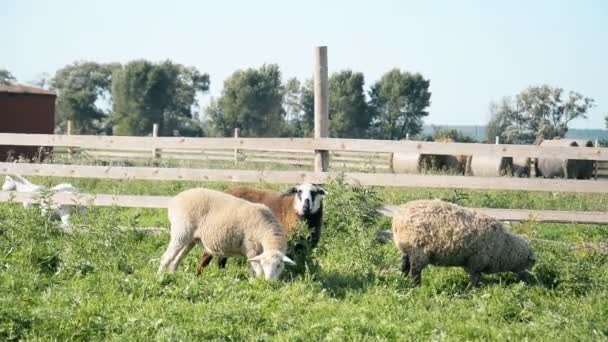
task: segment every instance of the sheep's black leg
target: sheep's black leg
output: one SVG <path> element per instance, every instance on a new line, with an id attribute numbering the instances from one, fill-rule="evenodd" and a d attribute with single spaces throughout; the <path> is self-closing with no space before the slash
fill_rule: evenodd
<path id="1" fill-rule="evenodd" d="M 428 264 L 428 256 L 419 251 L 415 250 L 411 251 L 407 254 L 410 260 L 410 275 L 412 278 L 412 283 L 413 287 L 418 287 L 421 283 L 421 275 L 422 271 Z"/>
<path id="2" fill-rule="evenodd" d="M 413 287 L 417 287 L 420 286 L 421 282 L 421 274 L 422 270 L 421 269 L 416 267 L 412 267 L 410 274 L 412 278 L 412 285 Z"/>
<path id="3" fill-rule="evenodd" d="M 481 275 L 482 274 L 478 271 L 472 271 L 470 274 L 470 285 L 473 286 L 477 286 L 479 282 Z"/>
<path id="4" fill-rule="evenodd" d="M 226 257 L 222 257 L 217 260 L 218 267 L 221 269 L 225 269 L 227 261 L 227 259 Z"/>
<path id="5" fill-rule="evenodd" d="M 521 281 L 527 283 L 530 281 L 529 272 L 527 271 L 522 271 L 518 273 L 517 272 L 517 276 L 520 282 Z"/>
<path id="6" fill-rule="evenodd" d="M 203 272 L 205 267 L 210 263 L 213 257 L 212 255 L 205 253 L 203 253 L 202 257 L 201 257 L 197 271 L 197 275 L 199 275 Z"/>
<path id="7" fill-rule="evenodd" d="M 404 275 L 407 276 L 410 271 L 411 266 L 408 254 L 402 254 L 401 259 L 401 270 Z"/>

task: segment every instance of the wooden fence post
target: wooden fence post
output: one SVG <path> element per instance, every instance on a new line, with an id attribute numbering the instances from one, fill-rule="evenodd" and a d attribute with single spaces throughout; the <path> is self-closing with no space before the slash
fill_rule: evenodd
<path id="1" fill-rule="evenodd" d="M 495 140 L 495 144 L 497 145 L 500 144 L 500 140 L 499 136 L 496 136 Z"/>
<path id="2" fill-rule="evenodd" d="M 158 124 L 154 123 L 153 126 L 152 137 L 156 138 L 158 135 Z M 159 151 L 155 146 L 152 150 L 152 157 L 153 159 L 157 159 L 159 156 Z"/>
<path id="3" fill-rule="evenodd" d="M 329 134 L 328 103 L 329 96 L 328 81 L 328 69 L 327 46 L 315 47 L 314 54 L 314 139 L 327 138 Z M 327 172 L 329 164 L 329 152 L 326 150 L 315 150 L 314 172 Z"/>
<path id="4" fill-rule="evenodd" d="M 597 180 L 599 171 L 599 162 L 600 161 L 596 160 L 594 162 L 594 179 Z M 594 147 L 599 148 L 599 140 L 597 139 L 595 139 L 594 143 Z"/>
<path id="5" fill-rule="evenodd" d="M 234 164 L 237 165 L 238 165 L 239 157 L 239 151 L 238 149 L 234 149 Z M 240 129 L 238 128 L 234 128 L 234 138 L 237 139 L 239 138 L 239 133 Z"/>
<path id="6" fill-rule="evenodd" d="M 71 135 L 72 133 L 72 121 L 70 120 L 68 120 L 67 123 L 66 133 L 67 135 Z M 72 148 L 68 147 L 67 152 L 68 150 L 68 157 L 70 160 L 73 156 L 73 154 L 74 152 Z"/>

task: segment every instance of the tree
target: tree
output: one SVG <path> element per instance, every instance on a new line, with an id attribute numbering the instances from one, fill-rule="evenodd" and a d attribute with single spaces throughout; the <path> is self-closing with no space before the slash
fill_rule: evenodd
<path id="1" fill-rule="evenodd" d="M 586 118 L 587 111 L 593 107 L 594 100 L 586 97 L 576 92 L 570 91 L 566 99 L 562 88 L 543 85 L 527 88 L 515 97 L 515 102 L 508 98 L 504 98 L 501 103 L 491 105 L 492 118 L 489 125 L 496 131 L 490 133 L 500 137 L 501 141 L 506 143 L 527 144 L 544 139 L 563 138 L 568 130 L 568 126 L 571 121 L 578 118 Z"/>
<path id="2" fill-rule="evenodd" d="M 75 131 L 82 134 L 97 134 L 104 130 L 109 110 L 102 109 L 98 104 L 101 99 L 109 100 L 109 94 L 111 87 L 113 69 L 117 68 L 118 64 L 101 64 L 93 62 L 76 62 L 58 70 L 50 82 L 51 89 L 57 93 L 56 120 L 56 125 L 65 129 L 66 122 L 71 119 Z"/>
<path id="3" fill-rule="evenodd" d="M 265 65 L 257 69 L 251 68 L 237 71 L 225 80 L 221 96 L 218 100 L 211 103 L 207 110 L 210 121 L 211 128 L 216 135 L 223 136 L 231 136 L 234 128 L 240 128 L 241 135 L 250 137 L 263 136 L 283 136 L 287 131 L 283 101 L 285 90 L 281 80 L 281 74 L 276 64 Z"/>
<path id="4" fill-rule="evenodd" d="M 373 85 L 370 91 L 370 107 L 373 117 L 371 131 L 371 135 L 378 138 L 395 140 L 404 138 L 406 134 L 415 135 L 421 131 L 424 117 L 428 115 L 427 109 L 430 104 L 431 94 L 429 90 L 430 80 L 424 79 L 420 73 L 401 72 L 398 68 L 385 73 L 380 80 Z"/>
<path id="5" fill-rule="evenodd" d="M 456 129 L 445 128 L 438 126 L 440 127 L 433 127 L 432 141 L 444 141 L 442 142 L 448 141 L 455 142 L 472 143 L 476 142 L 475 139 L 469 136 L 462 133 Z"/>
<path id="6" fill-rule="evenodd" d="M 27 83 L 33 86 L 44 89 L 48 89 L 50 86 L 51 81 L 51 77 L 48 73 L 44 72 L 39 74 L 33 79 Z"/>
<path id="7" fill-rule="evenodd" d="M 504 97 L 499 103 L 491 103 L 490 108 L 491 118 L 488 124 L 486 133 L 488 142 L 493 144 L 497 135 L 502 143 L 519 144 L 524 144 L 535 140 L 535 133 L 529 129 L 529 119 L 523 116 L 521 112 L 517 111 L 512 99 L 508 97 Z"/>
<path id="8" fill-rule="evenodd" d="M 303 84 L 295 78 L 291 78 L 285 84 L 285 89 L 283 107 L 286 114 L 287 136 L 302 137 L 312 136 L 314 128 L 314 97 L 312 87 L 312 80 L 306 80 Z"/>
<path id="9" fill-rule="evenodd" d="M 1 69 L 0 67 L 0 85 L 10 85 L 16 82 L 16 78 L 13 76 L 11 72 L 5 69 Z"/>
<path id="10" fill-rule="evenodd" d="M 363 87 L 364 87 L 364 78 L 363 74 L 347 70 L 335 73 L 329 78 L 329 104 L 330 136 L 335 137 L 348 138 L 362 138 L 366 136 L 371 122 L 371 113 L 368 108 Z"/>
<path id="11" fill-rule="evenodd" d="M 607 129 L 608 127 L 608 114 L 605 118 L 605 123 Z"/>
<path id="12" fill-rule="evenodd" d="M 114 104 L 112 119 L 115 134 L 124 135 L 147 135 L 151 133 L 153 124 L 159 124 L 159 135 L 165 136 L 182 135 L 194 136 L 203 134 L 199 123 L 195 118 L 195 111 L 197 107 L 196 94 L 209 90 L 209 76 L 201 73 L 193 67 L 188 67 L 168 61 L 161 63 L 154 63 L 143 60 L 131 61 L 123 67 L 115 70 L 113 76 L 112 93 Z"/>

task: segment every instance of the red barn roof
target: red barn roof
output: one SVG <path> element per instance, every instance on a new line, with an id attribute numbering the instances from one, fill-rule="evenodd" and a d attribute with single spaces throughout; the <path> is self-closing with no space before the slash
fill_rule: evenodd
<path id="1" fill-rule="evenodd" d="M 28 86 L 13 84 L 15 85 L 0 85 L 0 93 L 10 93 L 29 94 L 50 95 L 55 96 L 56 94 L 41 88 L 32 87 Z"/>

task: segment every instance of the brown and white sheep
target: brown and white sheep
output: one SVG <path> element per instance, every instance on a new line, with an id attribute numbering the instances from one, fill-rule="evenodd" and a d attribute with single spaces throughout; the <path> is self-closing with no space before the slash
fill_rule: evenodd
<path id="1" fill-rule="evenodd" d="M 402 254 L 402 270 L 405 274 L 410 273 L 413 279 L 413 285 L 418 286 L 421 281 L 421 272 L 428 264 L 444 266 L 461 266 L 469 273 L 472 285 L 476 285 L 482 273 L 514 272 L 521 278 L 529 271 L 536 261 L 536 257 L 528 242 L 523 238 L 506 230 L 500 221 L 490 217 L 450 203 L 438 200 L 420 200 L 410 202 L 399 207 L 393 217 L 392 225 L 393 239 L 396 246 Z"/>
<path id="2" fill-rule="evenodd" d="M 260 189 L 249 187 L 233 187 L 225 190 L 226 193 L 246 200 L 251 202 L 264 204 L 269 207 L 275 216 L 284 228 L 288 236 L 292 235 L 295 231 L 299 222 L 304 222 L 310 231 L 310 247 L 313 248 L 319 243 L 321 231 L 323 214 L 323 199 L 326 192 L 320 185 L 308 183 L 304 183 L 289 189 L 289 191 L 283 193 L 270 190 Z M 213 256 L 207 253 L 203 252 L 197 272 L 199 275 L 211 261 Z M 219 258 L 218 262 L 219 268 L 224 268 L 227 260 L 226 258 Z"/>
<path id="3" fill-rule="evenodd" d="M 177 270 L 180 261 L 191 249 L 195 243 L 200 244 L 206 254 L 222 257 L 242 255 L 248 257 L 253 271 L 257 277 L 263 275 L 270 280 L 276 279 L 282 271 L 285 262 L 295 264 L 285 254 L 287 247 L 287 239 L 283 228 L 266 206 L 249 202 L 239 198 L 217 191 L 199 188 L 184 191 L 174 197 L 169 205 L 168 214 L 171 225 L 170 240 L 168 247 L 161 259 L 159 272 L 167 270 L 173 272 Z"/>

